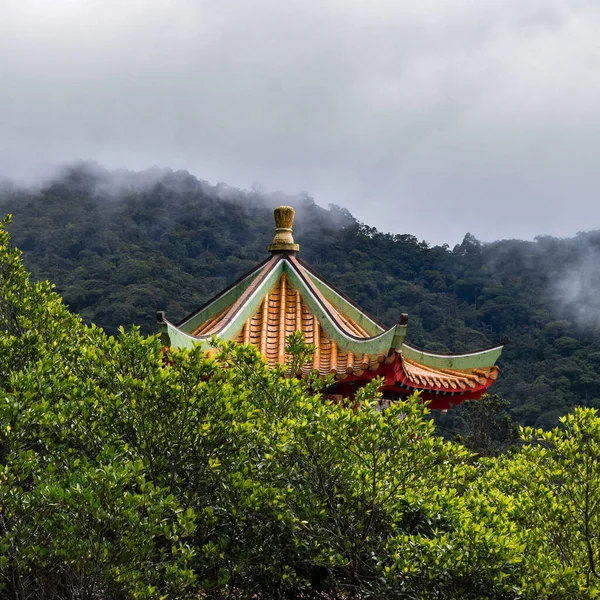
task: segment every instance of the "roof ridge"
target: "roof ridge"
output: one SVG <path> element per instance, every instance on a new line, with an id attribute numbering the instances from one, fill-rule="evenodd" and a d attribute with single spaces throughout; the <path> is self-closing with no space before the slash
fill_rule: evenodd
<path id="1" fill-rule="evenodd" d="M 263 270 L 240 296 L 234 301 L 226 312 L 224 316 L 219 319 L 217 324 L 211 327 L 198 338 L 212 336 L 224 329 L 234 318 L 247 300 L 263 283 L 282 259 L 282 255 L 278 254 L 274 254 L 266 264 Z"/>
<path id="2" fill-rule="evenodd" d="M 335 321 L 339 328 L 343 330 L 349 336 L 357 340 L 375 339 L 380 335 L 366 337 L 358 334 L 348 326 L 345 318 L 342 318 L 342 313 L 324 296 L 311 279 L 304 272 L 304 266 L 295 256 L 288 256 L 287 261 L 289 262 L 300 277 L 302 282 L 324 307 L 327 311 L 330 318 Z M 385 327 L 383 333 L 388 330 Z"/>
<path id="3" fill-rule="evenodd" d="M 191 313 L 187 315 L 181 320 L 173 324 L 178 328 L 185 324 L 212 304 L 232 290 L 249 277 L 263 268 L 276 257 L 273 254 L 262 261 L 252 269 L 242 275 L 217 294 L 212 297 Z"/>
<path id="4" fill-rule="evenodd" d="M 295 256 L 294 259 L 299 265 L 299 266 L 332 290 L 336 294 L 351 305 L 354 308 L 366 316 L 370 320 L 384 331 L 389 328 L 375 317 L 365 310 L 353 300 L 341 291 L 333 284 L 324 278 L 305 262 Z"/>

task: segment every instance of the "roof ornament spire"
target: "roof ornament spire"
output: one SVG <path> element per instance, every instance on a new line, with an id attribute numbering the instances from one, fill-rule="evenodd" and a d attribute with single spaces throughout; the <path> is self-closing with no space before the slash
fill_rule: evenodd
<path id="1" fill-rule="evenodd" d="M 300 246 L 293 241 L 292 229 L 295 213 L 294 209 L 289 206 L 281 206 L 274 209 L 274 213 L 276 228 L 276 233 L 272 243 L 268 246 L 268 250 L 273 253 L 285 251 L 297 252 Z"/>

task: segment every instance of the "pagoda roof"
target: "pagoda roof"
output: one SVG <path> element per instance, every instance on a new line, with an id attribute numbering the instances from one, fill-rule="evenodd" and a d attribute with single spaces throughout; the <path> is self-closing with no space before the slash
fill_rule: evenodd
<path id="1" fill-rule="evenodd" d="M 465 397 L 479 397 L 497 376 L 499 370 L 495 365 L 504 344 L 464 354 L 443 354 L 420 349 L 405 342 L 408 316 L 401 314 L 396 325 L 385 327 L 296 257 L 298 246 L 292 239 L 293 209 L 281 207 L 276 210 L 277 235 L 269 248 L 271 256 L 198 309 L 176 324 L 170 322 L 162 311 L 157 313 L 158 325 L 166 347 L 187 348 L 200 344 L 210 351 L 212 337 L 254 345 L 271 366 L 286 363 L 286 337 L 296 331 L 302 331 L 307 344 L 313 344 L 316 349 L 312 362 L 303 367 L 304 374 L 315 370 L 322 376 L 332 375 L 338 384 L 356 384 L 380 375 L 384 377 L 389 391 L 405 394 L 417 390 L 430 395 L 451 397 L 453 402 Z"/>

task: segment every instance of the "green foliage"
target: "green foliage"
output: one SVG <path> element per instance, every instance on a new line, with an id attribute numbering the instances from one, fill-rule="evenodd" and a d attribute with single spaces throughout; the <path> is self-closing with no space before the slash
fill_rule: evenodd
<path id="1" fill-rule="evenodd" d="M 574 571 L 590 590 L 592 596 L 600 595 L 600 424 L 596 410 L 581 408 L 561 419 L 561 427 L 550 431 L 535 430 L 528 428 L 523 431 L 523 438 L 527 443 L 522 455 L 520 480 L 527 495 L 527 503 L 531 515 L 540 521 L 539 529 L 542 537 L 564 569 Z"/>
<path id="2" fill-rule="evenodd" d="M 303 194 L 295 197 L 238 190 L 222 185 L 213 187 L 183 172 L 110 173 L 95 165 L 85 164 L 66 169 L 59 178 L 38 190 L 0 189 L 0 213 L 13 212 L 12 234 L 36 280 L 54 280 L 67 305 L 90 323 L 97 323 L 114 336 L 121 326 L 139 325 L 143 334 L 155 333 L 154 311 L 163 309 L 176 322 L 263 259 L 273 235 L 272 207 L 282 203 L 296 206 L 295 238 L 301 245 L 301 258 L 384 323 L 392 325 L 402 311 L 410 314 L 409 339 L 413 344 L 439 351 L 469 351 L 496 343 L 506 334 L 510 339 L 499 364 L 503 372 L 492 390 L 511 402 L 510 416 L 521 425 L 552 428 L 559 417 L 579 404 L 600 408 L 600 332 L 589 265 L 595 261 L 582 261 L 600 249 L 600 237 L 592 232 L 567 241 L 541 237 L 533 243 L 509 240 L 484 245 L 468 233 L 457 247 L 431 246 L 409 235 L 390 235 L 359 223 L 346 211 L 334 206 L 325 211 Z M 586 264 L 581 300 L 557 302 L 557 282 L 569 282 L 572 275 L 579 273 Z"/>
<path id="3" fill-rule="evenodd" d="M 156 598 L 158 588 L 175 594 L 193 581 L 193 573 L 186 569 L 192 550 L 180 541 L 193 523 L 167 489 L 155 486 L 145 475 L 146 467 L 115 428 L 115 416 L 123 400 L 107 386 L 108 363 L 105 356 L 119 344 L 94 327 L 87 327 L 63 305 L 48 283 L 30 284 L 18 251 L 8 248 L 8 236 L 0 229 L 0 410 L 0 588 L 3 598 L 72 598 L 121 597 L 127 591 L 134 598 Z"/>
<path id="4" fill-rule="evenodd" d="M 479 400 L 472 400 L 466 401 L 448 413 L 437 413 L 433 415 L 439 433 L 460 443 L 480 457 L 487 456 L 498 456 L 511 450 L 519 441 L 519 431 L 517 426 L 513 423 L 508 411 L 510 403 L 496 395 L 485 395 Z"/>
<path id="5" fill-rule="evenodd" d="M 520 451 L 495 462 L 490 460 L 482 464 L 482 477 L 477 483 L 478 489 L 486 492 L 492 505 L 517 527 L 525 549 L 524 557 L 532 578 L 524 582 L 526 591 L 545 597 L 577 597 L 594 598 L 600 596 L 600 572 L 597 567 L 600 556 L 600 472 L 600 421 L 595 410 L 579 407 L 574 413 L 561 418 L 560 426 L 550 431 L 528 428 L 522 429 L 521 433 L 524 444 Z"/>
<path id="6" fill-rule="evenodd" d="M 199 349 L 169 353 L 166 365 L 158 337 L 145 338 L 136 330 L 111 337 L 69 313 L 47 284 L 31 284 L 16 251 L 9 249 L 5 231 L 0 240 L 0 320 L 0 362 L 4 369 L 0 387 L 0 592 L 4 598 L 72 599 L 121 598 L 406 598 L 423 597 L 506 598 L 520 587 L 522 556 L 511 527 L 493 514 L 484 496 L 477 496 L 475 510 L 467 483 L 476 475 L 466 449 L 436 437 L 426 409 L 415 397 L 379 413 L 375 381 L 358 395 L 354 409 L 325 402 L 312 392 L 317 380 L 285 377 L 285 368 L 270 370 L 254 348 L 225 343 L 211 360 Z M 308 357 L 297 336 L 290 340 L 289 352 L 297 350 L 297 366 Z"/>
<path id="7" fill-rule="evenodd" d="M 282 598 L 356 599 L 361 598 L 539 598 L 586 598 L 599 596 L 600 420 L 593 409 L 578 409 L 552 431 L 523 429 L 523 444 L 507 455 L 476 459 L 464 446 L 437 437 L 427 409 L 415 397 L 378 412 L 377 380 L 360 392 L 351 408 L 324 402 L 318 393 L 322 382 L 317 378 L 298 379 L 292 376 L 311 355 L 298 335 L 289 339 L 289 365 L 270 371 L 255 349 L 224 343 L 210 360 L 199 348 L 163 355 L 158 337 L 146 337 L 136 328 L 110 335 L 69 312 L 49 283 L 31 281 L 4 228 L 0 228 L 0 597 L 9 599 Z M 568 406 L 574 390 L 593 393 L 598 360 L 593 333 L 576 333 L 568 321 L 554 321 L 531 301 L 526 311 L 517 300 L 507 312 L 484 312 L 488 301 L 510 307 L 512 279 L 480 281 L 486 262 L 485 247 L 469 237 L 457 249 L 431 248 L 407 236 L 385 236 L 367 227 L 351 224 L 313 241 L 339 280 L 371 296 L 372 306 L 384 313 L 400 288 L 416 303 L 417 320 L 437 328 L 422 336 L 450 335 L 466 345 L 483 332 L 465 327 L 462 318 L 510 329 L 531 309 L 541 326 L 527 332 L 532 341 L 518 351 L 527 365 L 545 364 L 532 382 L 514 362 L 505 377 L 524 398 L 517 408 L 524 421 L 539 420 L 544 401 L 557 418 Z M 464 407 L 458 414 L 475 436 L 462 439 L 481 455 L 494 455 L 512 430 L 503 413 L 504 401 L 493 399 Z M 63 199 L 81 200 L 78 181 L 52 191 L 46 212 L 70 233 L 79 226 L 64 218 Z M 150 267 L 132 250 L 126 264 L 136 277 L 151 277 L 161 260 Z M 365 265 L 373 249 L 381 257 L 389 250 L 398 261 L 388 273 Z M 148 224 L 151 220 L 134 198 L 129 201 L 137 223 L 148 227 L 148 236 L 165 241 Z M 362 264 L 357 277 L 345 263 L 350 239 L 356 246 L 352 258 Z M 207 233 L 208 244 L 229 244 L 219 227 Z M 112 257 L 99 266 L 98 281 L 111 271 Z M 127 292 L 139 299 L 153 290 L 136 286 Z M 500 272 L 520 272 L 513 255 Z M 173 255 L 190 251 L 171 236 Z M 483 445 L 476 434 L 486 425 L 490 434 Z M 133 305 L 123 301 L 118 308 L 123 316 Z M 88 256 L 82 237 L 77 256 Z M 89 241 L 97 239 L 89 222 Z"/>

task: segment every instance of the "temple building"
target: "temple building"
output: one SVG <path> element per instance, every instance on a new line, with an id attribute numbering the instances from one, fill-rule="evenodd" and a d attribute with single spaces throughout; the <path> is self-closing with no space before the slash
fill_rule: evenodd
<path id="1" fill-rule="evenodd" d="M 286 337 L 295 331 L 302 331 L 307 343 L 317 347 L 312 362 L 303 367 L 304 374 L 316 369 L 321 376 L 333 375 L 334 384 L 325 391 L 327 395 L 351 399 L 357 389 L 379 375 L 385 380 L 382 389 L 384 398 L 395 399 L 419 391 L 431 408 L 445 410 L 468 399 L 479 399 L 497 377 L 499 369 L 495 364 L 501 353 L 503 344 L 463 354 L 442 354 L 421 349 L 405 341 L 408 316 L 401 313 L 398 323 L 390 328 L 385 327 L 297 258 L 299 247 L 292 238 L 294 209 L 283 206 L 275 209 L 276 235 L 268 248 L 270 256 L 211 300 L 176 324 L 169 322 L 162 311 L 157 313 L 158 326 L 165 346 L 184 349 L 200 343 L 209 350 L 212 337 L 254 345 L 271 366 L 286 363 Z"/>

